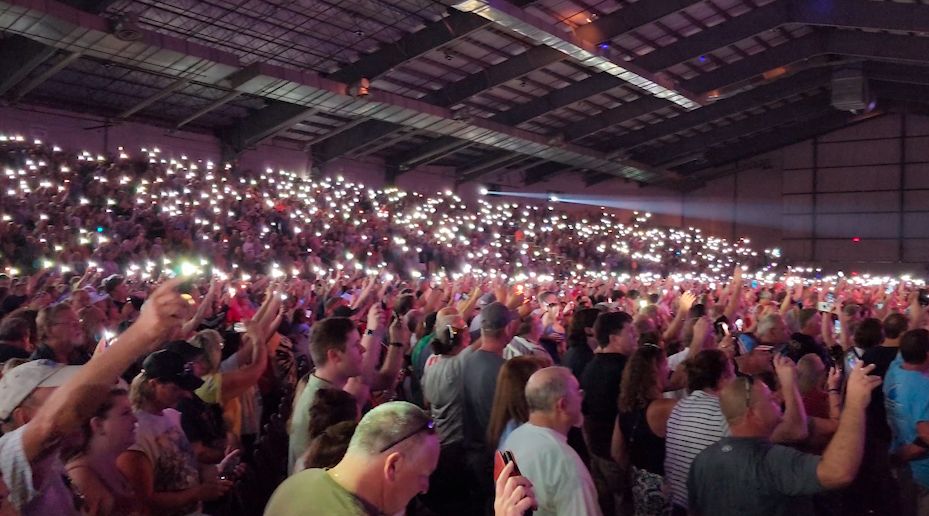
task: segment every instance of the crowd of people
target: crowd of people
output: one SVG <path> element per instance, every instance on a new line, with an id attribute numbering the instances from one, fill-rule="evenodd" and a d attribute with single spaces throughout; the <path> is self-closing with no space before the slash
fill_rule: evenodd
<path id="1" fill-rule="evenodd" d="M 376 190 L 342 180 L 310 180 L 282 171 L 249 172 L 145 149 L 141 158 L 68 153 L 41 142 L 0 134 L 0 378 L 0 515 L 94 514 L 439 515 L 542 515 L 929 514 L 929 301 L 920 279 L 816 274 L 815 270 L 778 269 L 773 251 L 759 253 L 740 242 L 653 226 L 645 213 L 625 223 L 612 212 L 566 213 L 551 206 L 488 201 L 468 205 L 449 191 L 432 197 L 391 188 Z"/>

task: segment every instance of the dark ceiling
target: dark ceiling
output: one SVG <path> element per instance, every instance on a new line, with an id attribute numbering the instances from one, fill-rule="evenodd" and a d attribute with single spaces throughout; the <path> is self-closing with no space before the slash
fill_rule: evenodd
<path id="1" fill-rule="evenodd" d="M 567 172 L 582 174 L 588 184 L 620 178 L 668 186 L 693 187 L 728 164 L 882 113 L 902 109 L 924 111 L 929 95 L 929 0 L 903 2 L 870 0 L 392 0 L 47 0 L 0 0 L 0 67 L 14 72 L 0 79 L 0 93 L 7 102 L 48 105 L 103 115 L 114 121 L 138 120 L 172 128 L 216 133 L 234 154 L 273 137 L 303 145 L 319 164 L 343 157 L 375 157 L 384 161 L 389 179 L 428 163 L 457 168 L 461 182 L 503 171 L 520 171 L 528 185 Z M 856 112 L 836 109 L 832 90 L 849 71 L 867 86 L 870 107 Z M 355 95 L 360 80 L 370 80 L 370 95 Z"/>

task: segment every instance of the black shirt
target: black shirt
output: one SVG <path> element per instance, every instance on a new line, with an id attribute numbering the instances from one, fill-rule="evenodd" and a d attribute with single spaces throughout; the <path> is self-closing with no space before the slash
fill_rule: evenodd
<path id="1" fill-rule="evenodd" d="M 0 363 L 6 362 L 8 360 L 16 358 L 21 359 L 28 359 L 30 355 L 27 351 L 15 345 L 4 342 L 0 342 Z"/>
<path id="2" fill-rule="evenodd" d="M 613 428 L 618 411 L 617 405 L 623 369 L 627 361 L 627 356 L 619 353 L 596 353 L 584 369 L 580 379 L 580 385 L 584 392 L 584 397 L 582 403 L 582 412 L 585 417 L 584 425 L 587 432 L 591 454 L 608 459 Z"/>
<path id="3" fill-rule="evenodd" d="M 866 411 L 866 431 L 869 441 L 873 438 L 881 439 L 882 443 L 890 443 L 891 435 L 887 420 L 882 385 L 872 391 L 871 399 Z M 872 364 L 877 365 L 871 374 L 884 378 L 889 366 L 897 356 L 899 347 L 876 346 L 866 350 L 862 356 L 862 360 L 865 365 Z"/>
<path id="4" fill-rule="evenodd" d="M 562 361 L 562 365 L 570 369 L 576 378 L 580 378 L 586 366 L 594 357 L 594 352 L 586 342 L 572 346 L 566 351 Z"/>

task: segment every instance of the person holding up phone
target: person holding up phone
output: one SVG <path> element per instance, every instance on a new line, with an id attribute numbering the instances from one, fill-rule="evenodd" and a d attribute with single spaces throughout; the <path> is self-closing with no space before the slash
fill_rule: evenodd
<path id="1" fill-rule="evenodd" d="M 567 433 L 571 428 L 580 426 L 584 420 L 581 411 L 582 392 L 578 382 L 569 369 L 562 367 L 548 367 L 538 371 L 531 376 L 526 386 L 525 393 L 530 413 L 528 422 L 520 426 L 509 435 L 503 445 L 503 449 L 511 452 L 521 472 L 532 484 L 538 507 L 534 514 L 538 516 L 576 515 L 581 516 L 601 516 L 601 511 L 595 486 L 588 470 L 578 455 L 567 443 Z"/>

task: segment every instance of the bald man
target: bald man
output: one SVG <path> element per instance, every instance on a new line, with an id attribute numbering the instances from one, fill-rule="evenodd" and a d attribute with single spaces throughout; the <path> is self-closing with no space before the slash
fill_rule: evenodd
<path id="1" fill-rule="evenodd" d="M 783 417 L 779 405 L 763 382 L 742 378 L 735 379 L 720 392 L 720 407 L 730 427 L 730 435 L 702 451 L 695 459 L 689 473 L 688 488 L 690 514 L 722 516 L 781 515 L 802 516 L 814 514 L 810 496 L 821 491 L 848 486 L 856 476 L 863 454 L 865 430 L 865 409 L 870 399 L 871 391 L 881 383 L 880 377 L 868 375 L 875 367 L 871 365 L 863 367 L 857 366 L 850 373 L 846 393 L 846 404 L 835 435 L 822 456 L 803 453 L 791 448 L 771 443 L 771 435 Z"/>
<path id="2" fill-rule="evenodd" d="M 529 410 L 529 420 L 511 433 L 505 441 L 503 448 L 512 452 L 522 474 L 531 481 L 538 504 L 537 516 L 575 515 L 580 516 L 601 515 L 596 489 L 587 468 L 577 454 L 567 443 L 567 433 L 571 428 L 580 426 L 583 422 L 581 411 L 582 394 L 578 381 L 568 368 L 561 367 L 548 367 L 535 372 L 528 381 L 525 390 L 526 399 Z"/>

